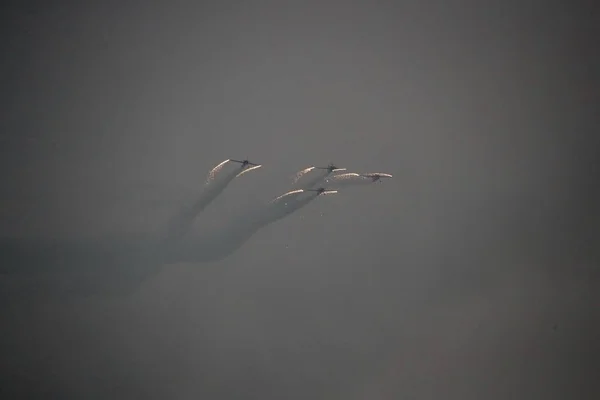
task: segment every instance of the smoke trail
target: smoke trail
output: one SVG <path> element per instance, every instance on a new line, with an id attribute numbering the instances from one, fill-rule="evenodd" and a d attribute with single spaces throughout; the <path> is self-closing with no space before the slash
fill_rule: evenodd
<path id="1" fill-rule="evenodd" d="M 265 211 L 264 217 L 262 219 L 263 223 L 269 224 L 285 217 L 307 205 L 318 197 L 320 193 L 312 192 L 308 192 L 308 196 L 306 196 L 302 199 L 298 199 L 307 191 L 301 190 L 293 190 L 275 198 L 270 204 Z"/>
<path id="2" fill-rule="evenodd" d="M 186 235 L 195 217 L 219 195 L 233 179 L 261 166 L 234 170 L 225 174 L 222 170 L 229 160 L 225 160 L 210 171 L 203 192 L 192 206 L 181 211 L 173 218 L 165 234 L 141 238 L 121 238 L 117 240 L 80 240 L 67 242 L 58 240 L 40 242 L 26 240 L 0 241 L 0 271 L 5 278 L 15 272 L 34 273 L 21 275 L 28 286 L 17 290 L 26 300 L 41 296 L 70 298 L 83 296 L 111 294 L 115 295 L 129 294 L 146 279 L 159 271 L 165 264 L 179 262 L 208 262 L 221 259 L 230 255 L 238 249 L 259 230 L 301 209 L 324 193 L 302 190 L 293 190 L 277 197 L 262 207 L 236 220 L 222 231 L 198 238 Z M 330 173 L 319 173 L 311 182 L 318 182 Z"/>
<path id="3" fill-rule="evenodd" d="M 109 294 L 126 294 L 162 267 L 164 258 L 157 254 L 159 247 L 154 238 L 132 238 L 123 237 L 116 239 L 106 238 L 62 240 L 54 239 L 3 239 L 0 243 L 0 294 L 22 301 L 34 301 L 38 298 L 52 299 L 67 299 Z"/>
<path id="4" fill-rule="evenodd" d="M 194 263 L 218 261 L 232 254 L 257 232 L 261 229 L 298 211 L 320 196 L 320 193 L 314 192 L 308 193 L 302 190 L 293 190 L 275 198 L 267 205 L 233 222 L 230 226 L 219 233 L 206 238 L 186 238 L 185 243 L 181 243 L 172 254 L 171 262 L 190 262 Z"/>
<path id="5" fill-rule="evenodd" d="M 30 301 L 36 298 L 63 300 L 100 295 L 122 296 L 130 294 L 146 280 L 160 271 L 166 263 L 191 262 L 195 263 L 216 261 L 232 254 L 257 232 L 268 225 L 285 217 L 304 207 L 320 195 L 315 192 L 307 193 L 301 190 L 286 193 L 252 213 L 247 214 L 219 232 L 211 232 L 208 236 L 197 238 L 189 236 L 182 240 L 172 241 L 168 247 L 154 239 L 83 244 L 77 247 L 72 245 L 61 247 L 61 254 L 70 267 L 64 270 L 55 262 L 44 273 L 32 275 L 26 278 L 29 282 L 19 288 L 21 298 Z"/>
<path id="6" fill-rule="evenodd" d="M 90 240 L 54 240 L 4 239 L 0 240 L 0 272 L 4 278 L 15 274 L 24 276 L 16 279 L 27 285 L 19 289 L 23 296 L 37 295 L 52 295 L 68 296 L 92 295 L 98 293 L 127 293 L 146 279 L 160 270 L 172 252 L 171 247 L 179 241 L 190 229 L 196 216 L 218 197 L 235 178 L 261 166 L 253 166 L 249 168 L 236 168 L 226 174 L 220 172 L 230 160 L 225 160 L 210 171 L 202 193 L 191 207 L 183 208 L 169 222 L 165 230 L 149 237 L 139 238 L 119 238 L 115 240 L 94 239 Z"/>
<path id="7" fill-rule="evenodd" d="M 317 169 L 311 166 L 300 171 L 296 174 L 293 180 L 293 187 L 304 189 L 310 189 L 314 187 L 319 183 L 323 181 L 330 173 L 328 170 Z"/>
<path id="8" fill-rule="evenodd" d="M 248 172 L 261 167 L 260 165 L 242 168 L 244 170 L 235 169 L 222 177 L 218 176 L 223 167 L 231 160 L 227 159 L 219 164 L 210 171 L 203 191 L 197 200 L 191 206 L 182 208 L 169 222 L 164 239 L 167 243 L 179 240 L 182 237 L 189 231 L 197 215 L 201 212 L 219 196 L 234 179 Z"/>

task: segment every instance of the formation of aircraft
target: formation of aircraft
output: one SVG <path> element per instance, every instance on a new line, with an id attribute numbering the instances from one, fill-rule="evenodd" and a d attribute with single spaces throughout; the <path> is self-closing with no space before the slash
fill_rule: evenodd
<path id="1" fill-rule="evenodd" d="M 228 159 L 220 163 L 209 172 L 211 183 L 192 205 L 176 211 L 165 226 L 158 231 L 138 237 L 118 237 L 103 239 L 74 238 L 67 240 L 50 238 L 45 239 L 0 238 L 0 279 L 5 275 L 37 276 L 41 278 L 32 287 L 36 293 L 42 293 L 37 284 L 43 284 L 48 277 L 48 292 L 61 291 L 64 283 L 66 293 L 76 292 L 86 293 L 107 291 L 126 292 L 161 269 L 163 265 L 181 262 L 207 262 L 225 257 L 233 252 L 255 232 L 265 226 L 292 213 L 322 195 L 339 193 L 332 187 L 328 188 L 329 178 L 349 176 L 359 178 L 358 182 L 379 181 L 383 178 L 392 178 L 390 173 L 350 173 L 330 174 L 347 170 L 331 164 L 326 167 L 312 167 L 302 170 L 307 173 L 314 169 L 326 170 L 328 174 L 315 174 L 296 189 L 279 196 L 262 211 L 238 224 L 246 224 L 240 229 L 235 224 L 231 230 L 226 229 L 219 235 L 203 237 L 199 242 L 188 234 L 197 215 L 216 199 L 235 178 L 262 166 L 247 159 L 241 160 Z M 215 180 L 224 165 L 229 161 L 241 164 L 241 170 L 237 168 Z M 315 192 L 315 196 L 302 197 L 302 192 Z M 279 207 L 278 202 L 283 199 L 286 207 Z"/>

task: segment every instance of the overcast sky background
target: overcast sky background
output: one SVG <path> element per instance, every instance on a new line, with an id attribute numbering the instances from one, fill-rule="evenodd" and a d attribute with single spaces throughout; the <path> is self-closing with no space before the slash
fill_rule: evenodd
<path id="1" fill-rule="evenodd" d="M 360 399 L 535 399 L 594 398 L 598 395 L 600 283 L 598 241 L 598 103 L 597 14 L 572 2 L 463 1 L 299 2 L 99 2 L 95 5 L 69 2 L 2 2 L 0 157 L 2 188 L 0 234 L 4 237 L 71 237 L 152 232 L 200 187 L 211 167 L 226 158 L 248 158 L 265 166 L 236 180 L 198 220 L 199 227 L 214 226 L 286 191 L 297 169 L 332 162 L 356 172 L 389 172 L 395 177 L 379 185 L 353 188 L 316 200 L 303 210 L 260 231 L 229 259 L 209 264 L 169 266 L 126 299 L 82 299 L 64 303 L 2 304 L 0 393 L 61 398 Z"/>

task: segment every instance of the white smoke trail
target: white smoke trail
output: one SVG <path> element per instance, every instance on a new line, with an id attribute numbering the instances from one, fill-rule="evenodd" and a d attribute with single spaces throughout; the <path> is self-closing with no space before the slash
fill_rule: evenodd
<path id="1" fill-rule="evenodd" d="M 191 206 L 182 208 L 169 222 L 164 239 L 170 242 L 175 241 L 184 236 L 190 229 L 196 217 L 222 193 L 233 180 L 247 172 L 254 170 L 261 167 L 260 165 L 243 168 L 243 170 L 236 168 L 222 177 L 219 173 L 230 160 L 225 160 L 219 164 L 210 171 L 203 191 L 195 202 Z"/>
<path id="2" fill-rule="evenodd" d="M 97 295 L 127 295 L 149 277 L 160 271 L 164 263 L 165 256 L 153 238 L 146 237 L 136 238 L 122 237 L 118 238 L 95 238 L 91 239 L 77 238 L 70 240 L 48 239 L 17 239 L 0 242 L 0 266 L 2 270 L 0 277 L 6 278 L 0 285 L 8 285 L 7 289 L 15 290 L 7 294 L 19 301 L 34 301 L 39 298 L 51 299 L 55 300 L 86 297 Z M 1 287 L 0 292 L 6 289 Z"/>
<path id="3" fill-rule="evenodd" d="M 211 170 L 201 195 L 192 205 L 176 214 L 164 235 L 153 235 L 140 241 L 121 240 L 104 244 L 94 240 L 88 244 L 66 243 L 58 245 L 51 244 L 0 243 L 0 261 L 20 259 L 20 264 L 7 264 L 5 274 L 26 270 L 33 272 L 39 271 L 52 279 L 48 286 L 50 292 L 61 286 L 71 293 L 75 289 L 82 294 L 97 292 L 107 293 L 116 291 L 128 293 L 149 277 L 162 269 L 163 265 L 174 262 L 208 262 L 224 258 L 233 253 L 259 230 L 298 211 L 323 194 L 331 194 L 336 191 L 319 192 L 296 189 L 277 197 L 255 212 L 235 221 L 230 226 L 219 233 L 210 232 L 207 237 L 197 238 L 187 235 L 196 216 L 221 194 L 233 179 L 260 167 L 236 168 L 227 173 L 223 170 L 230 160 L 225 160 Z M 330 174 L 326 169 L 304 184 L 314 185 Z M 308 168 L 306 173 L 316 168 Z M 65 281 L 67 285 L 57 285 Z"/>
<path id="4" fill-rule="evenodd" d="M 210 171 L 208 178 L 201 194 L 191 206 L 181 210 L 172 218 L 164 231 L 139 239 L 118 238 L 106 241 L 99 238 L 88 240 L 56 240 L 44 241 L 19 239 L 11 240 L 0 240 L 0 273 L 7 275 L 20 275 L 27 276 L 26 281 L 47 281 L 48 292 L 89 293 L 99 290 L 108 293 L 117 289 L 126 292 L 160 270 L 171 257 L 173 248 L 190 229 L 196 216 L 218 197 L 235 178 L 261 166 L 253 166 L 249 168 L 235 168 L 228 172 L 223 171 L 229 160 L 225 160 Z"/>
<path id="5" fill-rule="evenodd" d="M 323 172 L 315 173 L 315 177 L 308 181 L 302 182 L 303 189 L 294 189 L 275 198 L 266 205 L 240 219 L 235 220 L 228 228 L 207 238 L 188 238 L 177 246 L 172 253 L 170 262 L 206 262 L 215 261 L 226 257 L 234 252 L 259 230 L 271 224 L 292 214 L 307 205 L 321 195 L 337 194 L 337 190 L 328 190 L 324 192 L 317 192 L 309 189 L 332 173 L 324 169 Z M 296 184 L 306 174 L 315 170 L 315 167 L 308 167 L 297 174 Z"/>
<path id="6" fill-rule="evenodd" d="M 259 230 L 290 215 L 309 204 L 322 194 L 315 192 L 306 192 L 302 190 L 293 190 L 275 198 L 267 205 L 252 213 L 248 214 L 241 219 L 237 220 L 226 229 L 207 238 L 186 238 L 173 252 L 170 262 L 190 262 L 195 263 L 217 261 L 230 255 L 238 249 Z"/>
<path id="7" fill-rule="evenodd" d="M 328 170 L 317 169 L 314 167 L 308 167 L 298 172 L 295 176 L 293 180 L 293 187 L 304 189 L 310 189 L 314 187 L 325 179 L 330 173 Z"/>
<path id="8" fill-rule="evenodd" d="M 263 219 L 263 223 L 267 221 L 269 224 L 286 216 L 287 216 L 305 206 L 314 200 L 320 195 L 316 192 L 308 192 L 308 195 L 301 199 L 298 199 L 307 191 L 301 190 L 294 190 L 279 196 L 271 202 L 269 207 L 267 208 Z"/>

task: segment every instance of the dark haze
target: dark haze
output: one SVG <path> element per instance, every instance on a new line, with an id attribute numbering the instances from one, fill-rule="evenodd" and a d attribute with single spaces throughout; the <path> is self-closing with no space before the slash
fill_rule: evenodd
<path id="1" fill-rule="evenodd" d="M 80 296 L 47 302 L 30 284 L 24 293 L 12 287 L 12 274 L 1 275 L 0 394 L 1 398 L 214 399 L 593 399 L 598 398 L 600 287 L 598 189 L 599 166 L 598 14 L 583 2 L 478 1 L 272 2 L 3 2 L 0 6 L 2 36 L 0 146 L 1 188 L 0 243 L 26 243 L 31 240 L 102 243 L 100 238 L 146 238 L 156 234 L 183 205 L 192 203 L 205 183 L 206 172 L 225 158 L 248 159 L 264 166 L 237 179 L 199 215 L 193 227 L 180 225 L 188 262 L 162 265 L 127 296 Z M 353 172 L 386 172 L 394 175 L 381 184 L 342 188 L 333 196 L 320 196 L 292 214 L 281 213 L 235 225 L 293 187 L 293 173 L 309 165 L 326 165 L 331 161 Z M 242 226 L 235 246 L 217 250 L 229 257 L 198 263 L 202 251 L 231 226 Z M 107 283 L 119 284 L 124 277 L 107 261 Z M 193 237 L 207 238 L 194 246 Z"/>

